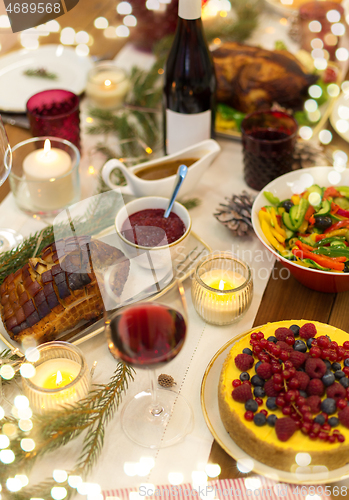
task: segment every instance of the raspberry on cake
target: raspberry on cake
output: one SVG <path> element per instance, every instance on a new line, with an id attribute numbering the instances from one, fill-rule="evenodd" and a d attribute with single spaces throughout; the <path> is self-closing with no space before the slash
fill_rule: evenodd
<path id="1" fill-rule="evenodd" d="M 293 471 L 297 468 L 296 455 L 300 453 L 308 453 L 312 460 L 310 466 L 321 465 L 332 471 L 349 463 L 349 384 L 340 382 L 348 379 L 349 373 L 349 335 L 343 331 L 328 325 L 304 320 L 290 321 L 269 323 L 247 335 L 233 345 L 222 369 L 219 385 L 219 408 L 222 421 L 227 431 L 238 446 L 254 459 L 275 468 L 287 471 Z M 232 382 L 239 379 L 242 370 L 251 378 L 232 391 Z M 297 331 L 303 340 L 294 341 L 294 335 Z M 248 353 L 243 349 L 251 349 L 252 355 Z M 256 369 L 252 368 L 255 361 Z M 240 403 L 237 398 L 245 401 Z"/>

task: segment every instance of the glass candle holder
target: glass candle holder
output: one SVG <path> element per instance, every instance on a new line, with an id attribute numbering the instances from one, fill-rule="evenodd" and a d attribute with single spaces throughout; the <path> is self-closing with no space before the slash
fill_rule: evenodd
<path id="1" fill-rule="evenodd" d="M 72 142 L 81 152 L 80 137 L 79 97 L 72 92 L 61 89 L 53 89 L 40 92 L 32 96 L 27 103 L 27 115 L 29 120 L 31 133 L 34 137 L 45 136 L 50 136 L 62 138 Z"/>
<path id="2" fill-rule="evenodd" d="M 50 342 L 41 345 L 36 348 L 39 354 L 39 359 L 32 363 L 35 368 L 35 375 L 30 378 L 26 378 L 22 377 L 22 383 L 23 393 L 29 398 L 31 409 L 37 413 L 42 414 L 48 411 L 57 410 L 61 408 L 75 403 L 85 397 L 89 391 L 91 383 L 91 377 L 89 369 L 85 359 L 81 351 L 74 345 L 64 342 Z"/>
<path id="3" fill-rule="evenodd" d="M 85 92 L 92 105 L 105 109 L 113 109 L 119 107 L 123 102 L 126 94 L 129 89 L 129 81 L 125 71 L 120 68 L 112 61 L 102 61 L 95 66 L 88 74 Z"/>
<path id="4" fill-rule="evenodd" d="M 80 200 L 80 188 L 79 171 L 80 155 L 76 146 L 66 140 L 53 137 L 38 137 L 21 142 L 12 148 L 12 169 L 9 176 L 10 186 L 17 204 L 21 209 L 30 214 L 54 215 L 64 208 Z M 5 162 L 10 160 L 5 154 Z"/>
<path id="5" fill-rule="evenodd" d="M 222 253 L 209 255 L 205 260 L 198 264 L 193 277 L 191 291 L 193 304 L 198 314 L 208 323 L 215 325 L 228 325 L 240 319 L 246 312 L 250 306 L 253 295 L 253 283 L 251 271 L 248 265 L 228 252 L 222 252 Z"/>
<path id="6" fill-rule="evenodd" d="M 291 116 L 286 113 L 278 111 L 262 111 L 255 112 L 245 117 L 241 125 L 243 147 L 244 177 L 247 184 L 252 188 L 256 190 L 260 190 L 271 181 L 277 177 L 291 171 L 294 162 L 293 155 L 297 137 L 298 127 L 296 120 Z"/>

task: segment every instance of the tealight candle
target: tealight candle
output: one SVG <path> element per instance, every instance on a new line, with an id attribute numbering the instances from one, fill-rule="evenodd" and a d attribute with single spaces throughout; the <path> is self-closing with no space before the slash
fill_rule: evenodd
<path id="1" fill-rule="evenodd" d="M 47 210 L 63 207 L 71 201 L 74 195 L 72 176 L 68 175 L 72 168 L 72 164 L 70 156 L 66 151 L 58 148 L 51 148 L 50 139 L 45 139 L 44 148 L 33 151 L 26 156 L 23 161 L 23 170 L 25 177 L 28 181 L 30 195 L 33 203 L 37 208 Z"/>
<path id="2" fill-rule="evenodd" d="M 129 88 L 129 82 L 124 71 L 116 66 L 114 63 L 104 61 L 91 70 L 88 76 L 85 93 L 95 105 L 104 109 L 111 109 L 119 106 L 122 102 Z"/>
<path id="3" fill-rule="evenodd" d="M 43 363 L 36 368 L 35 376 L 30 379 L 34 384 L 45 389 L 55 389 L 64 387 L 71 383 L 78 375 L 80 371 L 80 366 L 77 362 L 67 359 L 61 358 L 63 359 L 51 360 Z"/>
<path id="4" fill-rule="evenodd" d="M 40 355 L 38 361 L 34 362 L 35 374 L 30 379 L 22 378 L 23 393 L 28 397 L 32 410 L 38 413 L 43 413 L 49 410 L 56 410 L 67 405 L 73 404 L 86 396 L 90 386 L 90 373 L 86 362 L 80 350 L 76 347 L 70 344 L 63 342 L 51 342 L 46 344 L 40 345 L 37 349 Z"/>
<path id="5" fill-rule="evenodd" d="M 224 325 L 232 323 L 237 320 L 246 312 L 250 305 L 252 299 L 253 289 L 253 284 L 250 269 L 245 263 L 228 253 L 221 253 L 217 255 L 211 255 L 204 261 L 199 264 L 196 270 L 192 284 L 192 298 L 195 309 L 198 313 L 206 322 L 217 325 Z"/>

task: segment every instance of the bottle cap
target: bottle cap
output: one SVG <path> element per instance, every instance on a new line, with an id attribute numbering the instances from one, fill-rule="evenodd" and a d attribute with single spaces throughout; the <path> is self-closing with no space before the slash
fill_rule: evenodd
<path id="1" fill-rule="evenodd" d="M 178 15 L 181 18 L 188 20 L 192 20 L 201 18 L 201 0 L 179 0 Z"/>

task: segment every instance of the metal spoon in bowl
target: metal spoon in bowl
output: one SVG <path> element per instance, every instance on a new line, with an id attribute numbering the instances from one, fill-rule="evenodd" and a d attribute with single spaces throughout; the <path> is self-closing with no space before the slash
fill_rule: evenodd
<path id="1" fill-rule="evenodd" d="M 171 210 L 180 188 L 187 174 L 188 168 L 186 165 L 182 164 L 178 168 L 176 176 L 174 188 L 168 207 L 165 212 L 164 214 L 164 218 L 168 218 L 171 212 Z"/>

